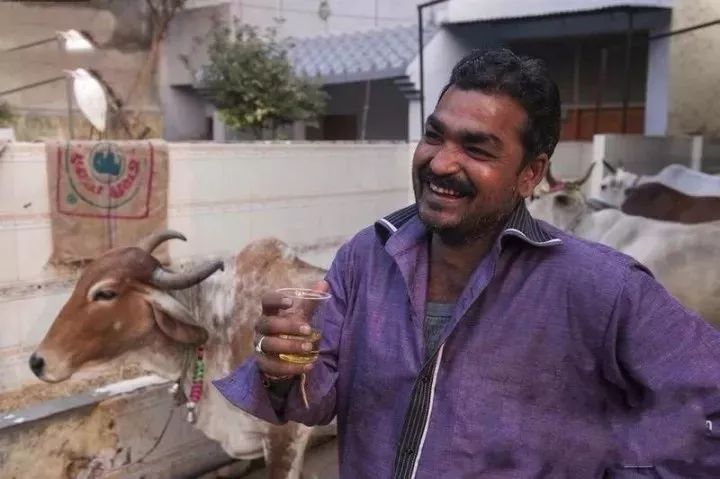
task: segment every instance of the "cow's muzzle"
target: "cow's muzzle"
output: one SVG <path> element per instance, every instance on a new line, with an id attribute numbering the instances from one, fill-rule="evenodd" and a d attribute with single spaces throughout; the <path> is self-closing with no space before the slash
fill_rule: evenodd
<path id="1" fill-rule="evenodd" d="M 42 379 L 45 367 L 45 361 L 43 357 L 33 353 L 29 359 L 29 366 L 32 371 L 37 377 Z"/>

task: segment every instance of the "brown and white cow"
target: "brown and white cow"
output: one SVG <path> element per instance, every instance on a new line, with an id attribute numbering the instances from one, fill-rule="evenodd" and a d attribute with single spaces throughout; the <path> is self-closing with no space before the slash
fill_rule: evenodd
<path id="1" fill-rule="evenodd" d="M 601 201 L 619 209 L 625 214 L 666 221 L 693 224 L 720 220 L 720 179 L 716 176 L 693 170 L 681 165 L 674 164 L 667 167 L 655 176 L 649 177 L 639 175 L 605 164 L 611 174 L 602 179 L 599 197 Z M 685 192 L 661 181 L 674 177 L 686 177 L 690 179 Z M 700 187 L 701 192 L 693 191 L 688 186 Z"/>
<path id="2" fill-rule="evenodd" d="M 275 426 L 250 416 L 227 402 L 209 382 L 226 375 L 252 354 L 253 326 L 261 315 L 261 297 L 265 292 L 290 285 L 311 285 L 323 278 L 324 271 L 300 260 L 285 243 L 275 239 L 257 240 L 228 261 L 212 260 L 185 262 L 172 271 L 162 266 L 150 253 L 159 245 L 170 238 L 186 240 L 182 234 L 170 230 L 146 238 L 138 246 L 109 251 L 88 265 L 79 279 L 71 295 L 30 360 L 30 367 L 39 378 L 50 383 L 66 380 L 81 367 L 130 355 L 147 369 L 172 381 L 186 376 L 188 355 L 201 343 L 205 349 L 205 374 L 202 398 L 196 406 L 197 426 L 208 437 L 219 442 L 230 456 L 240 459 L 266 458 L 269 478 L 299 478 L 302 467 L 304 452 L 313 429 L 297 423 Z M 183 388 L 189 393 L 191 377 L 187 377 Z"/>

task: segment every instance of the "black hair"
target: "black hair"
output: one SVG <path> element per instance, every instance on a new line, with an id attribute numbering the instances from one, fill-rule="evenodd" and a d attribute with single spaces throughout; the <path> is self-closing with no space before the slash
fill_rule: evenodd
<path id="1" fill-rule="evenodd" d="M 524 109 L 527 115 L 527 122 L 521 135 L 525 153 L 525 161 L 529 161 L 543 153 L 551 157 L 559 139 L 560 127 L 560 100 L 558 87 L 550 77 L 545 64 L 542 60 L 519 56 L 505 48 L 485 50 L 474 50 L 458 62 L 453 69 L 448 83 L 443 90 L 440 97 L 451 87 L 463 90 L 477 90 L 486 93 L 507 95 L 519 103 Z"/>

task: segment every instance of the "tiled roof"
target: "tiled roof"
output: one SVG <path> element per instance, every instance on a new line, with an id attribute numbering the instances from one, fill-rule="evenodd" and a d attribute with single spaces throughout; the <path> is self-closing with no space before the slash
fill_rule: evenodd
<path id="1" fill-rule="evenodd" d="M 418 54 L 418 28 L 416 24 L 354 33 L 297 39 L 289 53 L 289 57 L 297 73 L 303 76 L 320 77 L 324 83 L 341 83 L 403 76 L 408 65 Z M 432 38 L 438 27 L 429 26 L 424 29 L 425 45 Z"/>

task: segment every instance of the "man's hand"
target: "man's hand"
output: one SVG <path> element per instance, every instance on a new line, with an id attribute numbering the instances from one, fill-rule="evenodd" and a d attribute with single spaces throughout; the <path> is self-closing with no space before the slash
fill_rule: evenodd
<path id="1" fill-rule="evenodd" d="M 267 376 L 274 378 L 286 378 L 300 375 L 311 370 L 314 364 L 297 364 L 284 361 L 279 358 L 278 354 L 306 354 L 312 350 L 313 346 L 310 340 L 311 329 L 309 323 L 297 317 L 282 317 L 282 311 L 292 307 L 292 300 L 274 292 L 265 295 L 262 299 L 262 306 L 263 316 L 255 327 L 256 341 L 262 340 L 261 347 L 262 353 L 255 351 L 258 367 Z M 316 284 L 315 290 L 325 292 L 329 291 L 329 286 L 324 280 Z M 293 339 L 283 339 L 278 335 L 287 335 L 307 337 L 309 341 L 304 341 Z"/>

